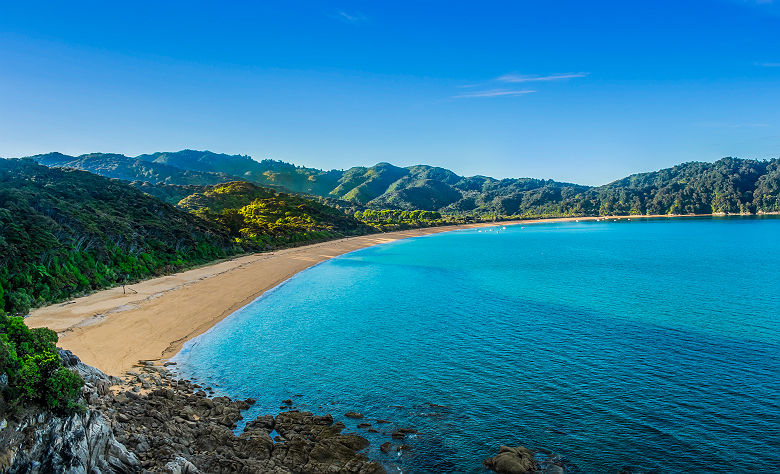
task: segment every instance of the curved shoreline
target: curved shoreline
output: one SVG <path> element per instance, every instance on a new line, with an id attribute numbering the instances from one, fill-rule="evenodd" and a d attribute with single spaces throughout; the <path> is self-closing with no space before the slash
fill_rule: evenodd
<path id="1" fill-rule="evenodd" d="M 33 310 L 25 320 L 29 327 L 48 327 L 58 332 L 60 338 L 58 345 L 77 354 L 84 362 L 112 375 L 122 375 L 141 360 L 159 360 L 176 355 L 186 342 L 204 333 L 226 317 L 305 269 L 334 257 L 367 247 L 408 238 L 464 229 L 510 225 L 610 219 L 635 219 L 684 217 L 688 216 L 652 215 L 648 216 L 614 216 L 541 219 L 483 223 L 425 228 L 346 238 L 265 253 L 247 255 L 175 274 L 147 280 L 127 287 L 129 291 L 125 294 L 122 287 L 107 289 L 70 301 Z"/>

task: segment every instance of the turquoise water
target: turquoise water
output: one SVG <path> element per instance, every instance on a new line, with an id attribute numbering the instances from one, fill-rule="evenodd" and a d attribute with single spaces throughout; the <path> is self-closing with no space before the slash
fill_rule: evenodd
<path id="1" fill-rule="evenodd" d="M 550 448 L 588 472 L 614 472 L 628 465 L 637 470 L 670 472 L 743 471 L 780 472 L 780 218 L 709 218 L 703 219 L 608 221 L 510 226 L 500 231 L 457 231 L 376 246 L 338 257 L 301 273 L 229 317 L 206 334 L 188 343 L 176 358 L 183 373 L 232 397 L 254 397 L 259 401 L 245 417 L 278 412 L 282 400 L 293 397 L 296 407 L 333 415 L 353 427 L 342 413 L 359 410 L 369 421 L 384 417 L 395 424 L 375 426 L 386 431 L 395 426 L 416 428 L 421 433 L 404 441 L 414 448 L 401 456 L 380 454 L 376 447 L 389 436 L 370 433 L 371 453 L 388 466 L 414 472 L 481 472 L 481 460 L 495 453 L 501 444 Z"/>

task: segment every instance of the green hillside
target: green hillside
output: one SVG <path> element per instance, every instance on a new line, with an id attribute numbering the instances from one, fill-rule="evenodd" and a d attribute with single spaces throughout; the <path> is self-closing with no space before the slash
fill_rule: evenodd
<path id="1" fill-rule="evenodd" d="M 319 202 L 242 182 L 203 187 L 181 186 L 173 188 L 168 197 L 175 197 L 178 191 L 185 196 L 179 209 L 121 181 L 78 170 L 44 167 L 31 160 L 0 159 L 0 308 L 12 313 L 24 313 L 33 307 L 125 282 L 168 273 L 247 251 L 269 249 L 376 231 L 344 212 Z M 169 186 L 147 185 L 155 189 L 165 189 Z"/>
<path id="2" fill-rule="evenodd" d="M 30 160 L 0 160 L 0 297 L 0 307 L 12 313 L 24 313 L 31 307 L 123 282 L 166 273 L 244 251 L 226 231 L 215 225 L 165 203 L 117 180 L 112 180 L 86 172 L 43 167 Z"/>
<path id="3" fill-rule="evenodd" d="M 638 174 L 590 190 L 579 198 L 579 203 L 590 213 L 613 214 L 641 214 L 736 213 L 780 212 L 780 160 L 760 161 L 725 158 L 713 163 L 691 162 L 655 172 Z"/>
<path id="4" fill-rule="evenodd" d="M 207 172 L 166 165 L 168 164 L 151 162 L 118 154 L 96 153 L 87 154 L 75 157 L 58 153 L 49 153 L 28 157 L 43 165 L 78 169 L 88 171 L 102 176 L 130 181 L 142 181 L 154 184 L 191 185 L 202 185 L 215 184 L 236 179 L 236 177 L 223 172 Z"/>
<path id="5" fill-rule="evenodd" d="M 327 172 L 315 169 L 300 167 L 284 162 L 272 160 L 256 161 L 245 155 L 234 155 L 220 154 L 207 151 L 184 150 L 177 152 L 161 152 L 137 156 L 138 160 L 204 173 L 217 173 L 234 176 L 233 180 L 238 179 L 269 187 L 300 193 L 318 195 L 326 195 L 335 185 L 341 174 L 337 171 Z M 203 184 L 217 184 L 215 183 L 199 183 Z"/>
<path id="6" fill-rule="evenodd" d="M 290 245 L 352 235 L 360 235 L 372 232 L 372 228 L 339 210 L 318 202 L 239 181 L 208 187 L 181 200 L 178 206 L 224 228 L 240 242 L 263 246 Z"/>
<path id="7" fill-rule="evenodd" d="M 91 154 L 76 158 L 58 154 L 39 155 L 33 159 L 55 166 L 77 166 L 103 175 L 142 182 L 187 185 L 210 185 L 239 179 L 275 189 L 319 197 L 351 213 L 368 209 L 423 210 L 452 214 L 543 217 L 547 216 L 578 215 L 698 213 L 741 213 L 778 212 L 778 159 L 764 161 L 724 158 L 714 163 L 692 162 L 658 171 L 633 175 L 606 185 L 595 187 L 531 178 L 496 179 L 482 176 L 464 177 L 446 169 L 423 165 L 399 167 L 383 162 L 371 167 L 356 167 L 343 171 L 324 171 L 271 160 L 255 161 L 247 156 L 185 150 L 171 153 L 158 153 L 131 158 L 114 155 Z M 144 189 L 170 203 L 185 196 L 186 189 L 178 188 L 170 190 L 158 185 Z M 117 162 L 124 163 L 122 167 L 114 167 Z"/>

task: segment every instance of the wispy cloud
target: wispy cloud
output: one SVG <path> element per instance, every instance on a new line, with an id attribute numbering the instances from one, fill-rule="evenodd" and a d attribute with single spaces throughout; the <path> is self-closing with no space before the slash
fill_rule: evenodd
<path id="1" fill-rule="evenodd" d="M 581 72 L 576 73 L 564 73 L 544 75 L 530 75 L 510 74 L 506 74 L 499 77 L 495 80 L 502 82 L 515 83 L 542 81 L 552 81 L 586 77 L 590 73 Z"/>
<path id="2" fill-rule="evenodd" d="M 537 74 L 529 75 L 525 75 L 514 73 L 509 73 L 481 83 L 470 83 L 457 86 L 462 89 L 470 88 L 475 89 L 477 88 L 482 89 L 453 96 L 451 98 L 459 99 L 464 98 L 486 98 L 516 96 L 523 95 L 536 92 L 536 90 L 517 89 L 506 87 L 510 84 L 534 82 L 545 82 L 587 77 L 590 73 L 580 72 L 575 73 L 561 73 L 541 75 Z"/>
<path id="3" fill-rule="evenodd" d="M 362 14 L 358 12 L 347 12 L 342 10 L 337 12 L 334 17 L 344 22 L 354 24 L 364 22 L 367 18 Z"/>
<path id="4" fill-rule="evenodd" d="M 496 89 L 487 90 L 453 96 L 452 98 L 458 99 L 463 98 L 487 98 L 507 96 L 516 96 L 528 94 L 537 92 L 534 90 L 518 90 Z"/>
<path id="5" fill-rule="evenodd" d="M 780 67 L 780 62 L 760 62 L 756 65 L 763 67 Z"/>

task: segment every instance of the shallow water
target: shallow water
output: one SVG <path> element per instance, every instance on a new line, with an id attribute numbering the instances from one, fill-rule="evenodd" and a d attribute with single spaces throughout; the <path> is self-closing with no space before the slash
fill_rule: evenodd
<path id="1" fill-rule="evenodd" d="M 371 454 L 392 467 L 415 472 L 481 472 L 481 460 L 495 453 L 501 444 L 548 448 L 563 455 L 586 472 L 614 472 L 628 465 L 643 471 L 780 471 L 780 218 L 699 218 L 695 219 L 611 221 L 510 226 L 505 230 L 459 231 L 394 242 L 350 253 L 306 270 L 239 311 L 187 345 L 176 358 L 183 373 L 232 397 L 254 397 L 259 401 L 244 417 L 278 412 L 282 400 L 293 397 L 297 408 L 332 414 L 352 428 L 356 423 L 342 416 L 347 411 L 360 411 L 369 422 L 382 417 L 395 423 L 377 428 L 414 427 L 421 433 L 404 441 L 414 449 L 401 456 L 377 452 L 386 435 L 366 435 L 372 441 Z"/>

